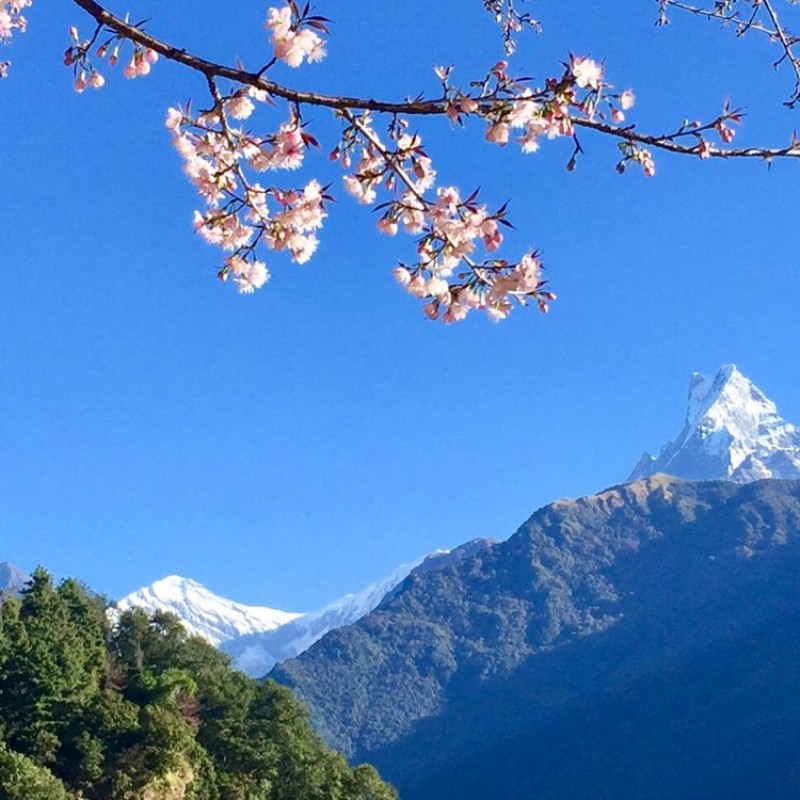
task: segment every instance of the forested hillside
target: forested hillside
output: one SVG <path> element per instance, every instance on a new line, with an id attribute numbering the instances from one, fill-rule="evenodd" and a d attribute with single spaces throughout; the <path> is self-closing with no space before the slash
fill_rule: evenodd
<path id="1" fill-rule="evenodd" d="M 299 657 L 280 665 L 272 675 L 295 689 L 326 739 L 353 757 L 373 762 L 407 800 L 589 800 L 627 798 L 788 798 L 800 798 L 800 767 L 796 744 L 800 735 L 800 591 L 800 481 L 767 480 L 745 485 L 719 481 L 686 482 L 661 475 L 577 500 L 562 500 L 539 510 L 510 539 L 445 570 L 409 578 L 394 597 L 355 625 L 331 633 Z"/>
<path id="2" fill-rule="evenodd" d="M 39 568 L 20 599 L 7 599 L 0 607 L 0 800 L 189 800 L 391 800 L 397 796 L 368 765 L 351 769 L 342 757 L 330 751 L 310 729 L 304 711 L 287 690 L 270 681 L 258 683 L 231 669 L 227 658 L 201 640 L 187 636 L 177 619 L 165 614 L 150 616 L 138 610 L 124 612 L 111 624 L 106 602 L 71 579 L 55 586 L 49 574 Z"/>

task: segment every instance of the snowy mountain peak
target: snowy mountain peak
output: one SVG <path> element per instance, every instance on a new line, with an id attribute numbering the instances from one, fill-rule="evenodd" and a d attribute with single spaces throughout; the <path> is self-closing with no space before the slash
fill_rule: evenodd
<path id="1" fill-rule="evenodd" d="M 727 427 L 735 438 L 753 438 L 753 433 L 757 435 L 760 427 L 770 427 L 776 423 L 785 424 L 778 415 L 776 405 L 737 369 L 734 364 L 723 366 L 714 378 L 710 379 L 698 373 L 693 373 L 690 381 L 686 422 L 686 426 L 693 427 L 703 424 L 704 420 L 713 422 L 717 428 Z"/>
<path id="2" fill-rule="evenodd" d="M 775 403 L 738 370 L 734 363 L 722 367 L 712 379 L 695 372 L 689 381 L 688 402 L 684 428 L 676 439 L 664 446 L 656 459 L 646 453 L 636 465 L 628 480 L 633 480 L 660 472 L 690 479 L 728 479 L 738 482 L 746 482 L 763 478 L 800 478 L 800 431 L 779 416 Z"/>
<path id="3" fill-rule="evenodd" d="M 121 611 L 135 606 L 152 613 L 157 610 L 171 612 L 179 617 L 190 634 L 200 636 L 215 646 L 242 635 L 264 632 L 281 626 L 302 615 L 265 607 L 244 605 L 216 595 L 204 586 L 196 581 L 175 575 L 171 575 L 128 595 L 116 604 Z"/>

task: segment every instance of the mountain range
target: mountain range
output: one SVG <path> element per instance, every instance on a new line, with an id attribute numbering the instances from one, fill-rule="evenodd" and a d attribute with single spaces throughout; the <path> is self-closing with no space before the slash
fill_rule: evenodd
<path id="1" fill-rule="evenodd" d="M 411 574 L 438 569 L 468 556 L 494 542 L 490 539 L 475 539 L 451 550 L 441 550 L 399 567 L 386 577 L 355 593 L 348 594 L 317 610 L 304 614 L 241 604 L 215 594 L 198 582 L 178 576 L 169 576 L 122 598 L 116 605 L 122 610 L 136 606 L 151 612 L 158 610 L 176 614 L 190 633 L 200 636 L 232 657 L 235 667 L 254 677 L 262 677 L 278 662 L 298 655 L 330 631 L 356 621 L 374 609 Z"/>
<path id="2" fill-rule="evenodd" d="M 117 605 L 123 609 L 136 605 L 150 611 L 161 610 L 177 614 L 191 633 L 199 635 L 231 656 L 238 668 L 257 678 L 267 673 L 275 664 L 298 655 L 331 630 L 356 622 L 396 592 L 409 575 L 444 566 L 451 560 L 459 560 L 492 543 L 481 538 L 449 551 L 440 551 L 400 566 L 382 579 L 310 613 L 289 612 L 264 606 L 250 606 L 219 596 L 193 579 L 172 575 L 123 597 Z M 780 417 L 774 403 L 732 364 L 723 366 L 712 379 L 695 372 L 690 378 L 684 426 L 676 438 L 662 447 L 657 457 L 645 452 L 627 479 L 632 481 L 661 472 L 689 479 L 722 479 L 743 483 L 765 477 L 800 478 L 800 430 Z M 19 570 L 13 573 L 16 590 L 22 585 L 26 576 Z M 5 577 L 0 564 L 0 592 Z M 12 581 L 9 565 L 7 581 Z"/>
<path id="3" fill-rule="evenodd" d="M 355 761 L 368 760 L 409 800 L 509 800 L 516 798 L 794 798 L 800 795 L 800 683 L 796 668 L 800 644 L 800 481 L 764 480 L 746 484 L 718 481 L 685 481 L 660 474 L 577 500 L 562 500 L 540 509 L 509 539 L 444 569 L 410 577 L 396 594 L 355 624 L 331 632 L 303 654 L 276 667 L 270 677 L 292 688 L 309 709 L 318 732 Z"/>
<path id="4" fill-rule="evenodd" d="M 654 456 L 645 452 L 624 484 L 578 500 L 561 500 L 539 510 L 505 542 L 480 539 L 402 566 L 382 580 L 307 615 L 244 605 L 219 597 L 192 580 L 173 576 L 123 598 L 119 605 L 173 611 L 195 632 L 230 654 L 239 668 L 290 686 L 308 706 L 318 732 L 350 758 L 374 762 L 407 800 L 472 800 L 518 798 L 800 797 L 800 760 L 795 753 L 800 730 L 800 686 L 795 669 L 800 650 L 800 480 L 800 431 L 780 417 L 774 403 L 733 365 L 726 365 L 712 378 L 692 375 L 683 429 Z"/>
<path id="5" fill-rule="evenodd" d="M 229 654 L 238 668 L 256 677 L 266 674 L 275 664 L 298 655 L 331 630 L 354 623 L 380 605 L 412 572 L 438 568 L 453 559 L 459 559 L 488 544 L 489 540 L 477 540 L 450 551 L 441 551 L 396 568 L 391 574 L 361 590 L 338 599 L 320 609 L 303 614 L 243 605 L 219 596 L 193 580 L 172 575 L 127 596 L 118 603 L 122 609 L 135 604 L 151 611 L 159 609 L 177 614 L 191 632 L 200 635 Z M 663 446 L 657 458 L 645 452 L 629 476 L 629 482 L 661 472 L 689 479 L 720 479 L 745 482 L 765 477 L 800 478 L 800 431 L 778 415 L 776 405 L 732 364 L 723 366 L 712 379 L 694 372 L 690 380 L 684 426 L 676 439 Z"/>
<path id="6" fill-rule="evenodd" d="M 215 594 L 201 584 L 193 580 L 174 575 L 157 581 L 126 596 L 117 602 L 117 607 L 122 611 L 134 607 L 139 607 L 149 612 L 166 611 L 176 614 L 190 634 L 200 636 L 216 647 L 238 636 L 273 630 L 288 623 L 302 615 L 265 607 L 244 605 Z"/>

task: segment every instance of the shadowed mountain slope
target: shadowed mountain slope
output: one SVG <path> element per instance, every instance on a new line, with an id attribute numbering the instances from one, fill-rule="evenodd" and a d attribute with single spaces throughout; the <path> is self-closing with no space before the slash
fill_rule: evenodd
<path id="1" fill-rule="evenodd" d="M 409 578 L 395 596 L 355 625 L 331 633 L 298 658 L 278 667 L 271 676 L 293 687 L 310 708 L 319 731 L 349 756 L 374 762 L 407 800 L 510 798 L 796 797 L 800 786 L 800 765 L 794 744 L 800 731 L 800 683 L 795 666 L 800 648 L 800 482 L 767 480 L 744 485 L 722 482 L 685 482 L 659 475 L 579 500 L 559 501 L 536 512 L 512 538 L 449 568 Z"/>

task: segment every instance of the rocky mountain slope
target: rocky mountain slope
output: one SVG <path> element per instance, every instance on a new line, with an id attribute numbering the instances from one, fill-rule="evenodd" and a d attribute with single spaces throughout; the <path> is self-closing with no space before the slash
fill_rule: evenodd
<path id="1" fill-rule="evenodd" d="M 722 479 L 744 482 L 773 477 L 787 479 L 800 478 L 800 430 L 780 417 L 774 402 L 769 399 L 732 364 L 722 367 L 713 379 L 694 373 L 689 384 L 687 412 L 683 429 L 676 439 L 662 447 L 658 457 L 645 453 L 628 477 L 629 481 L 661 472 L 689 479 Z"/>
<path id="2" fill-rule="evenodd" d="M 271 676 L 293 688 L 310 709 L 317 728 L 331 742 L 356 759 L 374 762 L 407 800 L 502 800 L 521 797 L 554 798 L 794 797 L 800 795 L 800 768 L 795 745 L 800 729 L 800 683 L 795 666 L 800 647 L 800 482 L 769 480 L 741 485 L 729 482 L 686 482 L 659 475 L 584 498 L 559 501 L 536 512 L 511 538 L 445 569 L 410 577 L 393 597 L 354 625 L 334 631 L 297 658 L 276 667 Z"/>

